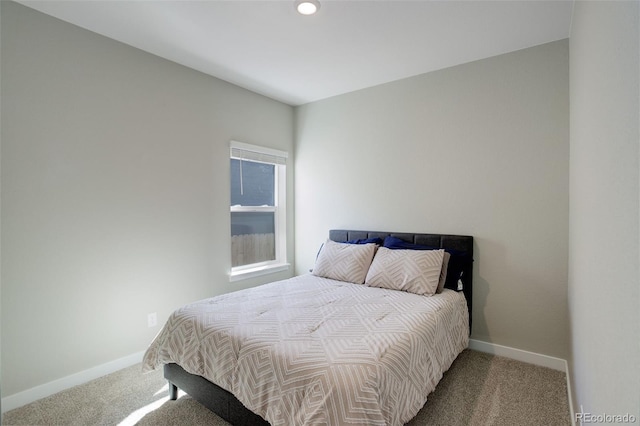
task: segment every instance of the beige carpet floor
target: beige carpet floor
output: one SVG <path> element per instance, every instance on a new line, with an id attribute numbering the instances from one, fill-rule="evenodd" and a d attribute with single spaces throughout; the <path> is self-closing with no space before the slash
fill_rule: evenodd
<path id="1" fill-rule="evenodd" d="M 456 360 L 418 414 L 408 425 L 474 425 L 516 426 L 521 425 L 571 425 L 568 404 L 565 373 L 471 350 L 465 350 Z M 142 375 L 139 364 L 8 412 L 3 417 L 2 425 L 146 425 L 153 426 L 186 425 L 227 425 L 227 423 L 182 392 L 177 401 L 168 401 L 168 389 L 160 371 Z"/>

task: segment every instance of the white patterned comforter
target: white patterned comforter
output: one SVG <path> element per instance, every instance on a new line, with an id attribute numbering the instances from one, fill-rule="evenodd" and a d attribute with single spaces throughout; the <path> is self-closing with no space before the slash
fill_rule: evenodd
<path id="1" fill-rule="evenodd" d="M 415 416 L 459 353 L 468 346 L 468 314 L 463 294 L 446 289 L 442 294 L 429 297 L 331 280 L 310 275 L 290 279 L 215 297 L 184 306 L 173 313 L 145 353 L 143 367 L 147 372 L 167 363 L 177 363 L 190 373 L 202 376 L 234 394 L 244 405 L 274 425 L 358 424 L 365 425 L 402 425 Z"/>

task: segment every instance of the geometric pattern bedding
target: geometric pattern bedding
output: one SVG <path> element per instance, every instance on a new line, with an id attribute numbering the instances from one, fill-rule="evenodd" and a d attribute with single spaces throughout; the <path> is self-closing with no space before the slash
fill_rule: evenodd
<path id="1" fill-rule="evenodd" d="M 445 289 L 441 294 L 426 296 L 332 280 L 310 274 L 223 295 L 187 305 L 175 311 L 144 354 L 143 369 L 149 371 L 167 363 L 177 363 L 188 372 L 205 378 L 232 393 L 248 408 L 274 425 L 349 424 L 374 425 L 402 425 L 414 417 L 458 354 L 468 346 L 468 310 L 463 294 Z"/>

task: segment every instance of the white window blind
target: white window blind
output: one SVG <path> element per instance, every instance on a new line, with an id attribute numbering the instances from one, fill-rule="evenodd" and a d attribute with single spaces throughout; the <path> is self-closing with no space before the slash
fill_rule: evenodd
<path id="1" fill-rule="evenodd" d="M 231 157 L 236 159 L 252 161 L 272 164 L 285 165 L 288 155 L 286 152 L 251 145 L 232 141 L 231 144 Z"/>

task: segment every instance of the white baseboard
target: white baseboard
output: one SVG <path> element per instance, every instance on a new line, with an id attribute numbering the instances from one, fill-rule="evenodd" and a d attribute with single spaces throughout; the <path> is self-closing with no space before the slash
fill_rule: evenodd
<path id="1" fill-rule="evenodd" d="M 568 401 L 570 414 L 571 418 L 571 422 L 572 426 L 576 426 L 576 417 L 573 404 L 572 391 L 570 377 L 568 362 L 565 362 L 566 366 L 566 375 L 567 385 Z"/>
<path id="2" fill-rule="evenodd" d="M 575 426 L 575 411 L 574 411 L 568 364 L 566 360 L 545 355 L 504 346 L 473 339 L 469 339 L 469 349 L 475 350 L 524 362 L 564 372 L 566 376 L 567 386 L 567 394 L 572 426 Z"/>
<path id="3" fill-rule="evenodd" d="M 513 348 L 509 347 L 472 339 L 469 339 L 469 348 L 475 350 L 524 362 L 565 372 L 566 370 L 566 360 L 536 353 Z"/>
<path id="4" fill-rule="evenodd" d="M 136 364 L 142 361 L 144 352 L 139 352 L 71 375 L 26 390 L 6 397 L 2 398 L 1 403 L 2 412 L 6 412 L 70 388 Z"/>

